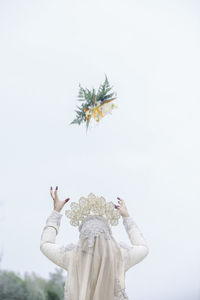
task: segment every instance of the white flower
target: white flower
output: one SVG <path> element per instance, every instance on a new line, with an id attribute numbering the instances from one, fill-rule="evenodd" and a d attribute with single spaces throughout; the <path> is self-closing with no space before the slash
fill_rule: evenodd
<path id="1" fill-rule="evenodd" d="M 114 104 L 111 102 L 109 102 L 102 105 L 102 114 L 105 115 L 111 112 L 114 107 Z"/>

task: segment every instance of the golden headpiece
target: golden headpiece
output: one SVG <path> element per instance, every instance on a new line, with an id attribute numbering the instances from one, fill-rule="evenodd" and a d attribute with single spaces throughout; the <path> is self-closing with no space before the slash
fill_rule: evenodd
<path id="1" fill-rule="evenodd" d="M 90 193 L 87 198 L 83 197 L 80 197 L 79 202 L 80 203 L 72 202 L 70 204 L 71 210 L 65 210 L 65 213 L 66 217 L 70 219 L 70 224 L 73 226 L 79 226 L 80 222 L 84 221 L 87 216 L 93 215 L 100 216 L 104 217 L 108 224 L 114 226 L 118 225 L 118 221 L 120 217 L 120 213 L 119 212 L 115 207 L 113 202 L 106 202 L 105 198 L 101 196 L 102 197 L 97 197 L 92 193 Z"/>

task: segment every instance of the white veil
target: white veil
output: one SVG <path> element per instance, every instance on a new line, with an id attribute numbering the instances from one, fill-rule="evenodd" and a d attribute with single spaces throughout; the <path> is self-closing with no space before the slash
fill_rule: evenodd
<path id="1" fill-rule="evenodd" d="M 79 227 L 79 231 L 80 233 L 78 245 L 74 253 L 75 262 L 73 266 L 73 276 L 68 284 L 69 300 L 114 300 L 119 295 L 124 294 L 125 285 L 124 272 L 124 264 L 120 248 L 117 242 L 112 235 L 111 229 L 106 220 L 102 216 L 90 215 L 83 221 Z M 120 299 L 127 298 L 125 297 Z"/>

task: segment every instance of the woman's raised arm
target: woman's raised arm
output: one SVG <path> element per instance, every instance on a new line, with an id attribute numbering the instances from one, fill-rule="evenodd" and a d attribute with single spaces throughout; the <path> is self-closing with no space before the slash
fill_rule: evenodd
<path id="1" fill-rule="evenodd" d="M 132 267 L 136 264 L 140 262 L 148 255 L 149 251 L 149 249 L 146 240 L 145 240 L 141 231 L 131 216 L 126 218 L 124 216 L 123 221 L 124 226 L 130 241 L 132 245 L 126 249 L 126 256 L 125 261 L 126 259 L 126 271 Z"/>
<path id="2" fill-rule="evenodd" d="M 69 260 L 70 262 L 71 257 L 71 253 L 70 249 L 74 248 L 69 246 L 73 244 L 67 245 L 61 245 L 56 243 L 56 237 L 59 231 L 62 215 L 60 212 L 66 202 L 68 202 L 69 198 L 63 201 L 58 200 L 57 191 L 58 188 L 56 186 L 56 190 L 53 194 L 52 187 L 50 192 L 52 197 L 54 201 L 54 208 L 50 215 L 48 217 L 46 221 L 46 223 L 42 231 L 40 242 L 40 249 L 43 254 L 50 260 L 57 265 L 66 270 L 68 270 Z"/>
<path id="3" fill-rule="evenodd" d="M 123 223 L 131 244 L 131 246 L 125 244 L 125 243 L 121 242 L 119 243 L 120 245 L 123 249 L 123 255 L 125 263 L 125 271 L 126 271 L 136 264 L 140 262 L 146 257 L 149 252 L 149 249 L 146 241 L 141 231 L 133 219 L 128 212 L 127 208 L 124 201 L 120 198 L 119 197 L 119 202 L 121 206 L 116 207 L 121 213 L 123 219 Z"/>

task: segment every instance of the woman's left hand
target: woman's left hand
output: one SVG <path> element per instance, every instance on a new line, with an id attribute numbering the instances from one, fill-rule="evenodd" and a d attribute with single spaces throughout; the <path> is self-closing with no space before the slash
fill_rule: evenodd
<path id="1" fill-rule="evenodd" d="M 52 185 L 50 188 L 50 193 L 52 198 L 54 202 L 54 210 L 58 211 L 59 212 L 61 211 L 64 206 L 70 199 L 71 198 L 68 198 L 64 200 L 63 201 L 59 200 L 58 195 L 58 186 L 56 186 L 56 188 L 54 192 L 53 191 Z"/>

